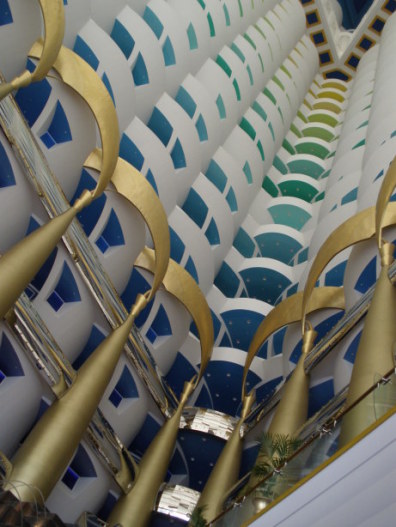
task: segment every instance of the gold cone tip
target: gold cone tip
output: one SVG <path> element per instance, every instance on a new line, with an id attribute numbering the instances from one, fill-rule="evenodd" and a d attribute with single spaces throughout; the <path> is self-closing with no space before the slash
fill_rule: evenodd
<path id="1" fill-rule="evenodd" d="M 305 330 L 303 335 L 302 350 L 302 354 L 305 355 L 309 353 L 312 349 L 314 345 L 314 343 L 318 333 L 314 330 L 309 322 L 307 322 L 309 328 Z"/>
<path id="2" fill-rule="evenodd" d="M 393 263 L 394 259 L 393 255 L 395 250 L 395 246 L 393 243 L 387 242 L 383 242 L 379 249 L 381 258 L 381 265 L 382 267 L 389 266 Z"/>
<path id="3" fill-rule="evenodd" d="M 256 395 L 255 390 L 252 390 L 249 394 L 245 395 L 243 399 L 242 404 L 241 418 L 242 422 L 245 420 L 249 413 L 256 399 Z"/>
<path id="4" fill-rule="evenodd" d="M 4 83 L 0 85 L 0 100 L 1 100 L 8 95 L 14 90 L 24 87 L 28 86 L 32 81 L 32 74 L 27 69 L 23 73 L 16 77 L 8 83 Z"/>
<path id="5" fill-rule="evenodd" d="M 73 206 L 73 209 L 78 213 L 82 211 L 86 206 L 90 205 L 94 198 L 94 195 L 92 191 L 84 190 L 80 197 L 77 199 Z"/>
<path id="6" fill-rule="evenodd" d="M 136 298 L 135 302 L 131 309 L 130 313 L 127 319 L 131 319 L 132 322 L 141 312 L 147 305 L 151 290 L 149 290 L 149 291 L 143 294 L 138 294 Z"/>
<path id="7" fill-rule="evenodd" d="M 12 92 L 14 88 L 11 83 L 4 83 L 0 85 L 0 101 L 7 96 Z"/>
<path id="8" fill-rule="evenodd" d="M 196 385 L 195 380 L 196 376 L 194 376 L 191 380 L 184 383 L 183 391 L 180 398 L 179 406 L 185 407 L 184 406 L 195 389 Z"/>

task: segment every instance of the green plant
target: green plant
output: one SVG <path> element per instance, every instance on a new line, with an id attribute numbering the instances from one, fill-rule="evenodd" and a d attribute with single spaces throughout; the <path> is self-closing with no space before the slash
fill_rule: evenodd
<path id="1" fill-rule="evenodd" d="M 258 476 L 263 477 L 274 471 L 278 471 L 283 466 L 287 460 L 297 449 L 301 445 L 301 440 L 287 435 L 264 433 L 261 439 L 261 444 L 258 458 L 259 462 L 254 466 L 254 474 Z"/>
<path id="2" fill-rule="evenodd" d="M 264 478 L 272 473 L 272 475 L 263 482 L 260 490 L 264 497 L 271 500 L 277 497 L 293 484 L 295 478 L 293 473 L 289 473 L 288 468 L 285 464 L 288 459 L 298 448 L 301 444 L 301 440 L 287 435 L 264 433 L 261 439 L 261 445 L 258 457 L 253 473 L 260 478 Z"/>
<path id="3" fill-rule="evenodd" d="M 190 527 L 206 527 L 207 523 L 203 515 L 203 513 L 204 507 L 196 507 L 193 512 L 190 519 L 189 526 Z"/>

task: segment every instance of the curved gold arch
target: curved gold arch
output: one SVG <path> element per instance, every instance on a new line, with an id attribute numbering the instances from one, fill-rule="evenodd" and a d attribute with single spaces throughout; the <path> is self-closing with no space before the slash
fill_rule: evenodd
<path id="1" fill-rule="evenodd" d="M 214 342 L 214 336 L 213 325 L 210 310 L 205 298 L 202 293 L 197 284 L 188 272 L 178 264 L 174 260 L 170 259 L 167 271 L 164 278 L 163 283 L 166 290 L 180 301 L 190 313 L 197 328 L 199 336 L 201 349 L 201 362 L 199 374 L 193 386 L 196 387 L 204 372 L 211 356 Z M 155 258 L 154 251 L 146 247 L 136 260 L 135 265 L 154 273 L 155 265 Z"/>
<path id="2" fill-rule="evenodd" d="M 270 335 L 284 326 L 301 320 L 303 305 L 303 292 L 301 291 L 285 299 L 279 304 L 273 308 L 259 326 L 250 344 L 245 363 L 242 382 L 242 400 L 245 395 L 245 383 L 250 366 L 261 346 Z M 341 309 L 345 309 L 344 291 L 342 287 L 319 287 L 314 289 L 313 293 L 310 298 L 308 308 L 309 313 L 317 310 L 326 308 Z"/>
<path id="3" fill-rule="evenodd" d="M 44 23 L 44 39 L 41 57 L 34 71 L 29 73 L 28 69 L 8 83 L 0 84 L 0 100 L 14 90 L 28 85 L 32 82 L 42 80 L 51 68 L 54 63 L 61 48 L 65 29 L 65 21 L 63 0 L 39 0 L 41 10 Z"/>
<path id="4" fill-rule="evenodd" d="M 392 193 L 396 186 L 396 158 L 394 158 L 390 165 L 384 178 L 378 196 L 376 206 L 376 214 L 375 219 L 377 238 L 377 244 L 380 249 L 382 245 L 382 236 L 383 224 L 385 212 L 388 206 Z"/>
<path id="5" fill-rule="evenodd" d="M 170 238 L 166 214 L 162 205 L 157 195 L 150 184 L 143 175 L 125 160 L 119 157 L 113 174 L 111 180 L 115 187 L 117 192 L 126 198 L 140 213 L 147 225 L 151 234 L 154 246 L 155 264 L 154 281 L 148 299 L 150 301 L 161 284 L 164 278 L 168 265 L 170 254 Z M 102 164 L 102 157 L 100 149 L 95 149 L 88 157 L 84 164 L 85 167 L 100 171 Z"/>
<path id="6" fill-rule="evenodd" d="M 373 206 L 362 211 L 350 218 L 333 231 L 326 240 L 319 250 L 311 266 L 306 283 L 303 295 L 302 314 L 302 331 L 304 331 L 307 307 L 310 298 L 320 274 L 333 257 L 345 249 L 361 241 L 367 240 L 376 234 L 376 207 Z M 389 203 L 384 212 L 381 221 L 382 227 L 386 227 L 396 223 L 396 203 Z"/>
<path id="7" fill-rule="evenodd" d="M 119 148 L 119 129 L 117 116 L 113 102 L 104 84 L 94 70 L 82 59 L 75 53 L 66 47 L 62 46 L 53 67 L 57 72 L 63 82 L 79 94 L 89 106 L 98 125 L 102 146 L 102 161 L 98 184 L 92 193 L 93 199 L 101 194 L 109 182 L 117 164 Z M 28 54 L 35 58 L 41 58 L 43 51 L 43 46 L 42 42 L 36 42 Z"/>

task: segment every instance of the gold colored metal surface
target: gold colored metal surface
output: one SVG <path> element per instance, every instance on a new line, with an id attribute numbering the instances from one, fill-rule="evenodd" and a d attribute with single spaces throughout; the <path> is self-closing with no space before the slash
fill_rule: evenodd
<path id="1" fill-rule="evenodd" d="M 51 388 L 52 390 L 58 399 L 64 395 L 68 388 L 63 372 L 61 371 L 59 374 L 59 378 L 57 383 L 52 385 Z"/>
<path id="2" fill-rule="evenodd" d="M 303 298 L 303 292 L 299 292 L 285 299 L 279 304 L 273 308 L 258 327 L 249 347 L 245 363 L 242 384 L 242 398 L 246 389 L 245 385 L 248 372 L 251 364 L 254 358 L 261 346 L 270 335 L 284 326 L 291 323 L 300 321 L 302 316 Z M 326 308 L 341 309 L 345 309 L 344 291 L 342 287 L 319 287 L 314 289 L 309 301 L 307 313 Z"/>
<path id="3" fill-rule="evenodd" d="M 380 191 L 377 198 L 376 207 L 375 223 L 376 227 L 377 239 L 377 244 L 379 248 L 382 246 L 382 237 L 383 221 L 386 209 L 387 209 L 392 193 L 396 186 L 396 158 L 394 158 L 387 171 L 381 185 Z"/>
<path id="4" fill-rule="evenodd" d="M 20 500 L 32 502 L 45 500 L 49 495 L 64 471 L 80 441 L 95 411 L 112 376 L 125 344 L 136 316 L 147 304 L 147 298 L 143 295 L 138 295 L 137 300 L 128 318 L 101 343 L 80 368 L 73 383 L 63 396 L 52 404 L 35 426 L 15 455 L 12 469 L 4 489 L 13 491 L 15 484 L 18 488 L 18 496 Z"/>
<path id="5" fill-rule="evenodd" d="M 3 466 L 5 471 L 5 476 L 7 480 L 12 470 L 12 464 L 6 455 L 0 450 L 0 461 Z"/>
<path id="6" fill-rule="evenodd" d="M 304 367 L 304 359 L 307 353 L 312 349 L 314 341 L 318 333 L 312 329 L 309 329 L 304 332 L 303 339 L 302 353 L 298 362 L 291 376 L 285 384 L 285 388 L 281 399 L 270 425 L 268 432 L 272 434 L 280 434 L 294 436 L 298 430 L 305 422 L 307 418 L 308 404 L 309 377 L 305 374 Z"/>
<path id="7" fill-rule="evenodd" d="M 39 0 L 41 10 L 44 22 L 45 35 L 41 57 L 34 71 L 30 73 L 27 69 L 20 75 L 11 81 L 0 85 L 0 100 L 7 96 L 11 91 L 28 85 L 32 82 L 42 80 L 51 68 L 56 59 L 62 44 L 65 28 L 65 21 L 63 0 Z"/>
<path id="8" fill-rule="evenodd" d="M 331 233 L 319 250 L 311 266 L 304 290 L 302 313 L 302 328 L 304 328 L 307 308 L 307 304 L 317 281 L 321 273 L 329 262 L 340 252 L 356 243 L 373 237 L 376 233 L 376 207 L 370 207 L 360 212 L 343 223 Z M 389 203 L 381 216 L 381 226 L 385 227 L 396 223 L 396 203 Z"/>
<path id="9" fill-rule="evenodd" d="M 389 269 L 389 266 L 393 263 L 394 259 L 393 255 L 395 250 L 395 246 L 392 243 L 384 242 L 382 240 L 382 244 L 380 248 L 381 266 L 382 267 L 387 266 Z"/>
<path id="10" fill-rule="evenodd" d="M 305 373 L 304 366 L 304 360 L 306 355 L 313 347 L 317 332 L 311 328 L 305 330 L 303 337 L 302 353 L 298 362 L 290 377 L 285 384 L 283 394 L 267 433 L 274 435 L 278 434 L 291 437 L 295 437 L 297 432 L 306 421 L 308 413 L 309 387 L 309 376 Z M 246 492 L 255 486 L 260 481 L 261 477 L 256 475 L 252 470 L 247 486 Z M 265 457 L 265 453 L 259 454 L 254 465 L 260 465 Z"/>
<path id="11" fill-rule="evenodd" d="M 317 332 L 313 329 L 311 323 L 307 321 L 304 330 L 302 342 L 302 355 L 306 356 L 312 349 L 314 346 L 314 340 L 315 342 L 317 336 Z"/>
<path id="12" fill-rule="evenodd" d="M 366 316 L 352 372 L 347 398 L 346 405 L 349 406 L 355 401 L 379 379 L 395 366 L 393 354 L 396 342 L 396 290 L 388 278 L 389 263 L 382 267 L 380 275 L 377 281 L 373 298 L 368 312 Z M 371 423 L 374 410 L 373 394 L 363 400 L 343 417 L 339 446 L 345 445 Z M 381 250 L 389 256 L 395 248 L 392 244 L 383 243 Z"/>
<path id="13" fill-rule="evenodd" d="M 46 224 L 34 231 L 12 247 L 0 258 L 0 318 L 4 317 L 23 291 L 34 277 L 49 256 L 76 215 L 86 204 L 92 200 L 92 196 L 89 192 L 85 192 L 83 197 L 75 203 L 75 205 L 59 216 L 52 219 Z"/>
<path id="14" fill-rule="evenodd" d="M 152 237 L 155 251 L 155 264 L 154 279 L 149 300 L 153 297 L 155 293 L 161 284 L 165 275 L 169 260 L 170 252 L 170 237 L 166 214 L 160 201 L 157 195 L 150 184 L 143 175 L 130 164 L 119 157 L 111 181 L 119 194 L 125 197 L 141 214 L 149 229 Z M 101 157 L 101 151 L 95 150 L 90 155 L 85 162 L 84 166 L 90 168 L 100 171 L 102 166 Z"/>
<path id="15" fill-rule="evenodd" d="M 62 45 L 53 67 L 57 71 L 63 82 L 77 92 L 89 106 L 97 123 L 102 143 L 102 157 L 101 170 L 98 182 L 93 194 L 94 198 L 101 194 L 111 179 L 117 163 L 119 148 L 119 129 L 117 116 L 113 102 L 103 82 L 94 70 L 82 59 L 75 53 Z M 40 58 L 43 52 L 43 46 L 42 42 L 36 42 L 29 53 L 31 57 Z"/>
<path id="16" fill-rule="evenodd" d="M 189 397 L 195 388 L 195 384 L 191 381 L 184 384 L 184 389 L 178 407 L 173 415 L 162 427 L 148 447 L 139 465 L 139 471 L 133 486 L 129 493 L 120 498 L 107 521 L 110 527 L 114 527 L 119 524 L 123 527 L 145 527 L 149 523 L 159 489 L 164 480 L 169 463 L 174 450 L 183 409 Z"/>
<path id="17" fill-rule="evenodd" d="M 210 359 L 212 352 L 214 340 L 214 333 L 211 315 L 207 302 L 197 284 L 188 272 L 178 264 L 174 260 L 170 259 L 167 271 L 164 278 L 163 283 L 166 290 L 173 295 L 184 305 L 191 315 L 198 331 L 201 348 L 201 361 L 199 374 L 195 382 L 195 387 L 201 378 Z M 155 256 L 154 251 L 146 247 L 138 257 L 135 263 L 135 265 L 154 273 L 155 267 Z"/>
<path id="18" fill-rule="evenodd" d="M 239 473 L 243 446 L 243 439 L 241 436 L 241 428 L 255 400 L 255 393 L 250 393 L 243 401 L 243 405 L 241 415 L 231 435 L 221 453 L 205 485 L 197 504 L 197 507 L 202 507 L 202 513 L 205 519 L 209 522 L 221 513 L 226 499 L 231 488 L 237 481 Z"/>
<path id="19" fill-rule="evenodd" d="M 133 465 L 135 474 L 137 473 L 137 465 L 132 456 L 131 457 L 125 449 L 119 449 L 120 468 L 114 476 L 115 480 L 125 494 L 132 488 L 133 476 L 131 473 L 128 462 Z"/>

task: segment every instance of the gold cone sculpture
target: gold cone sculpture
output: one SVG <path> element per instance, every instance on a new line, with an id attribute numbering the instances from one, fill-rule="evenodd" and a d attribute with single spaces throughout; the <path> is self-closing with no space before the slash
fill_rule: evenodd
<path id="1" fill-rule="evenodd" d="M 162 427 L 148 448 L 139 464 L 136 477 L 131 490 L 119 499 L 108 520 L 109 526 L 121 525 L 125 527 L 144 527 L 149 523 L 159 489 L 164 480 L 169 463 L 175 447 L 180 421 L 185 404 L 200 380 L 210 359 L 212 351 L 214 338 L 213 326 L 209 307 L 204 296 L 195 281 L 187 271 L 170 258 L 166 273 L 162 281 L 166 290 L 179 300 L 189 312 L 196 326 L 198 332 L 201 350 L 200 368 L 198 374 L 190 381 L 184 384 L 184 389 L 176 411 L 172 416 Z M 136 260 L 135 265 L 151 272 L 155 272 L 156 255 L 152 250 L 146 247 Z M 116 185 L 118 189 L 121 183 L 118 179 Z M 130 192 L 126 193 L 130 196 Z"/>
<path id="2" fill-rule="evenodd" d="M 394 158 L 385 175 L 378 196 L 375 209 L 375 232 L 379 253 L 381 257 L 381 272 L 377 281 L 372 301 L 366 317 L 353 368 L 346 404 L 351 405 L 380 378 L 395 367 L 393 353 L 396 340 L 396 291 L 389 279 L 389 268 L 393 261 L 394 245 L 383 240 L 383 229 L 389 224 L 388 219 L 390 211 L 395 204 L 389 202 L 396 185 L 396 158 Z M 345 445 L 375 420 L 374 393 L 366 397 L 344 416 L 342 423 L 339 444 L 340 448 Z M 395 224 L 394 220 L 391 224 Z"/>
<path id="3" fill-rule="evenodd" d="M 18 298 L 28 284 L 34 277 L 49 256 L 56 245 L 59 241 L 78 212 L 79 212 L 92 201 L 93 197 L 91 192 L 85 191 L 72 207 L 62 214 L 54 218 L 26 237 L 16 244 L 0 258 L 0 317 L 4 318 L 6 314 Z"/>
<path id="4" fill-rule="evenodd" d="M 382 376 L 395 367 L 393 351 L 396 340 L 396 290 L 388 278 L 389 267 L 393 261 L 393 252 L 395 248 L 392 243 L 384 243 L 380 248 L 382 268 L 375 289 L 374 295 L 364 323 L 364 327 L 359 344 L 353 369 L 347 397 L 346 406 L 350 406 Z M 374 393 L 365 398 L 343 417 L 339 443 L 340 447 L 345 445 L 369 425 L 374 419 Z"/>
<path id="5" fill-rule="evenodd" d="M 147 449 L 140 463 L 137 475 L 131 490 L 119 499 L 107 521 L 108 525 L 112 527 L 119 525 L 123 527 L 144 527 L 149 524 L 151 516 L 159 489 L 165 478 L 168 466 L 175 447 L 182 411 L 189 397 L 197 385 L 194 379 L 186 383 L 178 406 L 172 417 L 164 424 Z"/>
<path id="6" fill-rule="evenodd" d="M 13 492 L 22 501 L 33 502 L 37 501 L 41 503 L 46 500 L 70 461 L 95 411 L 112 376 L 136 317 L 147 304 L 147 295 L 139 295 L 127 319 L 100 344 L 78 371 L 73 383 L 62 396 L 51 405 L 25 440 L 12 461 L 12 467 L 7 474 L 4 489 Z"/>
<path id="7" fill-rule="evenodd" d="M 10 92 L 19 88 L 27 86 L 32 82 L 39 81 L 43 79 L 51 68 L 56 59 L 62 44 L 65 28 L 64 5 L 63 0 L 39 0 L 39 2 L 44 22 L 45 32 L 43 47 L 43 52 L 40 60 L 33 72 L 26 70 L 21 74 L 8 83 L 4 83 L 0 85 L 0 100 L 7 96 Z"/>
<path id="8" fill-rule="evenodd" d="M 222 512 L 224 503 L 227 497 L 227 493 L 237 481 L 239 473 L 243 447 L 243 437 L 241 437 L 241 429 L 246 418 L 250 411 L 255 399 L 255 394 L 251 393 L 244 397 L 241 415 L 232 433 L 220 455 L 207 481 L 197 504 L 197 507 L 202 507 L 202 513 L 204 517 L 208 522 L 212 520 Z"/>
<path id="9" fill-rule="evenodd" d="M 303 300 L 304 292 L 298 292 L 286 298 L 280 303 L 272 309 L 259 326 L 256 331 L 250 344 L 245 362 L 242 383 L 242 400 L 246 391 L 246 382 L 248 373 L 253 360 L 268 337 L 283 327 L 289 324 L 301 321 L 302 317 L 317 310 L 329 308 L 343 310 L 345 309 L 345 305 L 344 292 L 342 287 L 336 287 L 327 286 L 323 287 L 316 287 L 312 292 L 304 307 Z"/>
<path id="10" fill-rule="evenodd" d="M 47 40 L 36 42 L 30 51 L 31 56 L 40 60 L 35 72 L 45 75 L 40 66 L 51 58 L 51 62 L 45 72 L 52 66 L 59 74 L 63 82 L 75 90 L 84 100 L 90 108 L 97 123 L 101 138 L 102 146 L 100 162 L 101 166 L 100 173 L 95 189 L 90 192 L 85 191 L 75 205 L 59 216 L 54 218 L 22 240 L 8 251 L 0 260 L 0 317 L 3 318 L 48 257 L 67 229 L 76 214 L 89 204 L 103 192 L 109 182 L 117 163 L 119 138 L 118 120 L 112 99 L 100 78 L 90 66 L 73 52 L 61 46 L 61 41 L 55 55 L 49 52 Z M 63 0 L 40 0 L 43 9 L 43 13 L 52 12 L 56 5 L 61 4 L 63 14 Z M 46 34 L 52 35 L 52 27 L 57 21 L 45 18 Z"/>
<path id="11" fill-rule="evenodd" d="M 308 330 L 307 328 L 303 334 L 302 353 L 298 362 L 291 376 L 285 384 L 285 388 L 281 399 L 267 433 L 274 435 L 277 434 L 285 436 L 294 437 L 296 433 L 305 422 L 308 414 L 309 382 L 309 377 L 306 373 L 304 367 L 304 362 L 306 355 L 312 350 L 317 334 L 307 321 Z M 248 482 L 246 492 L 258 484 L 261 478 L 252 472 Z M 262 463 L 262 458 L 259 453 L 255 464 L 258 465 Z"/>

